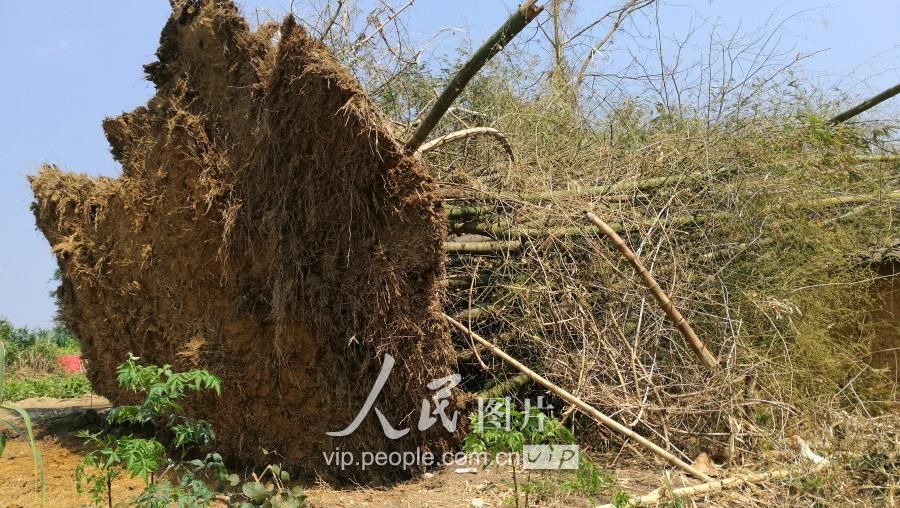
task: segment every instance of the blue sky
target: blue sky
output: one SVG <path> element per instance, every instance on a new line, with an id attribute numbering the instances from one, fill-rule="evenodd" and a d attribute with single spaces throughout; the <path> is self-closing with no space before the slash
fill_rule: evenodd
<path id="1" fill-rule="evenodd" d="M 101 129 L 101 120 L 143 104 L 153 93 L 152 85 L 142 80 L 142 65 L 152 61 L 160 31 L 170 11 L 167 0 L 124 2 L 120 0 L 36 1 L 0 0 L 0 61 L 6 70 L 0 81 L 0 309 L 0 314 L 20 326 L 49 327 L 55 310 L 49 293 L 56 285 L 51 279 L 56 265 L 46 241 L 35 229 L 26 177 L 44 162 L 52 162 L 67 170 L 99 175 L 118 175 L 119 169 L 112 159 Z M 799 12 L 785 27 L 786 44 L 804 52 L 826 50 L 803 64 L 809 75 L 825 86 L 839 85 L 862 96 L 900 82 L 900 31 L 896 30 L 900 12 L 900 0 L 847 1 L 776 0 L 682 0 L 663 3 L 663 33 L 682 34 L 693 20 L 707 19 L 728 27 L 757 27 L 765 25 L 773 11 L 777 20 Z M 445 52 L 469 38 L 477 44 L 498 26 L 517 2 L 505 0 L 417 0 L 405 18 L 412 38 L 422 40 L 444 27 L 460 29 L 443 33 L 434 52 Z M 239 1 L 246 13 L 261 8 L 277 14 L 287 12 L 290 1 Z M 614 4 L 608 1 L 580 0 L 582 18 Z M 303 2 L 296 1 L 301 16 Z"/>

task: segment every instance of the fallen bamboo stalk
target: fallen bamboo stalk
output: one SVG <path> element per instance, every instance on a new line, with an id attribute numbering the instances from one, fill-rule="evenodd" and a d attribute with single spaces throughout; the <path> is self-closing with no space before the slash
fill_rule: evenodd
<path id="1" fill-rule="evenodd" d="M 596 409 L 579 398 L 533 371 L 482 337 L 451 317 L 444 314 L 445 319 L 453 326 L 475 341 L 484 346 L 496 356 L 529 378 L 604 425 L 619 434 L 635 441 L 649 450 L 655 455 L 693 476 L 704 481 L 713 481 L 710 477 L 644 437 Z"/>
<path id="2" fill-rule="evenodd" d="M 718 362 L 716 358 L 704 345 L 686 319 L 682 316 L 666 293 L 662 290 L 652 275 L 643 265 L 635 253 L 631 250 L 620 236 L 608 225 L 591 212 L 587 212 L 586 217 L 602 232 L 609 238 L 620 252 L 632 266 L 664 311 L 671 319 L 689 345 L 709 372 L 714 373 L 717 369 Z"/>
<path id="3" fill-rule="evenodd" d="M 451 289 L 467 289 L 474 286 L 479 287 L 488 284 L 492 279 L 493 274 L 488 271 L 478 273 L 477 275 L 464 275 L 460 274 L 448 276 L 439 283 L 442 288 Z"/>
<path id="4" fill-rule="evenodd" d="M 422 154 L 451 143 L 464 139 L 480 135 L 487 135 L 497 140 L 507 154 L 511 162 L 515 162 L 515 157 L 512 147 L 507 139 L 499 130 L 489 127 L 475 127 L 473 128 L 465 129 L 447 134 L 437 138 L 424 144 L 418 149 L 418 153 Z"/>
<path id="5" fill-rule="evenodd" d="M 806 201 L 800 201 L 791 203 L 792 206 L 807 206 L 811 208 L 825 208 L 842 205 L 854 205 L 870 203 L 875 201 L 900 199 L 900 191 L 891 191 L 893 192 L 860 194 L 830 197 Z"/>
<path id="6" fill-rule="evenodd" d="M 799 468 L 787 468 L 764 473 L 753 473 L 735 476 L 720 480 L 710 481 L 696 485 L 672 489 L 659 488 L 645 495 L 635 498 L 630 498 L 625 506 L 633 507 L 646 506 L 654 506 L 667 499 L 681 499 L 690 498 L 705 494 L 710 494 L 741 485 L 761 483 L 766 481 L 783 479 L 802 472 Z M 830 464 L 829 460 L 814 453 L 804 441 L 795 435 L 795 442 L 799 445 L 801 457 L 813 464 L 812 472 L 818 471 L 825 468 Z M 622 505 L 606 504 L 596 508 L 618 508 Z"/>
<path id="7" fill-rule="evenodd" d="M 884 154 L 882 155 L 869 155 L 857 156 L 854 160 L 854 164 L 867 164 L 871 163 L 892 162 L 900 162 L 900 155 L 894 154 Z"/>
<path id="8" fill-rule="evenodd" d="M 464 309 L 456 313 L 453 317 L 458 320 L 465 321 L 476 319 L 480 318 L 489 313 L 489 309 L 484 307 L 479 307 L 478 306 Z"/>
<path id="9" fill-rule="evenodd" d="M 795 471 L 788 469 L 784 469 L 765 473 L 758 473 L 739 476 L 718 480 L 711 481 L 692 486 L 678 488 L 669 490 L 665 489 L 658 489 L 645 495 L 635 498 L 630 498 L 625 506 L 633 507 L 646 506 L 654 506 L 658 503 L 667 499 L 683 499 L 711 493 L 746 484 L 760 483 L 766 481 L 780 479 L 790 476 Z M 603 504 L 597 508 L 619 508 L 624 505 Z"/>
<path id="10" fill-rule="evenodd" d="M 445 206 L 445 213 L 448 220 L 465 219 L 491 213 L 497 209 L 495 206 L 463 206 L 459 207 L 453 206 Z"/>
<path id="11" fill-rule="evenodd" d="M 725 171 L 720 169 L 715 171 L 706 171 L 677 175 L 669 175 L 638 180 L 632 180 L 578 189 L 571 189 L 521 194 L 510 194 L 510 196 L 526 202 L 536 202 L 574 197 L 586 197 L 609 194 L 620 192 L 637 190 L 644 191 L 656 189 L 688 180 L 704 179 L 719 174 Z"/>
<path id="12" fill-rule="evenodd" d="M 468 222 L 468 223 L 451 224 L 451 229 L 454 234 L 467 234 L 484 235 L 499 238 L 509 239 L 530 238 L 565 238 L 577 236 L 588 236 L 597 234 L 599 230 L 592 226 L 579 226 L 552 228 L 538 228 L 518 227 L 495 223 Z M 613 223 L 608 226 L 619 234 L 630 228 L 645 226 L 661 225 L 676 226 L 696 226 L 704 223 L 713 218 L 725 218 L 730 215 L 724 212 L 704 215 L 697 215 L 689 214 L 662 220 L 651 219 L 637 222 L 628 226 L 621 223 Z"/>
<path id="13" fill-rule="evenodd" d="M 485 399 L 501 398 L 519 389 L 532 381 L 524 372 L 517 375 L 496 384 L 483 390 L 476 395 L 480 398 Z"/>
<path id="14" fill-rule="evenodd" d="M 841 123 L 862 113 L 900 93 L 900 83 L 886 90 L 835 116 L 828 120 L 829 125 L 836 125 Z"/>
<path id="15" fill-rule="evenodd" d="M 698 180 L 717 175 L 725 171 L 721 169 L 714 171 L 706 171 L 694 172 L 683 175 L 670 175 L 640 179 L 634 179 L 613 183 L 580 188 L 528 193 L 505 192 L 494 195 L 497 199 L 504 200 L 532 202 L 539 202 L 572 197 L 591 196 L 600 196 L 629 191 L 649 191 L 687 180 Z M 441 196 L 446 199 L 465 199 L 473 196 L 465 194 L 444 192 Z"/>
<path id="16" fill-rule="evenodd" d="M 447 253 L 460 254 L 490 254 L 508 252 L 519 250 L 522 246 L 522 242 L 517 240 L 510 241 L 496 241 L 474 242 L 448 242 L 444 243 L 444 251 Z"/>
<path id="17" fill-rule="evenodd" d="M 500 51 L 542 11 L 543 7 L 535 6 L 536 0 L 525 0 L 495 33 L 491 35 L 463 66 L 457 72 L 440 95 L 432 108 L 416 129 L 406 145 L 406 151 L 411 153 L 417 151 L 422 145 L 452 104 L 475 74 L 494 56 Z"/>
<path id="18" fill-rule="evenodd" d="M 589 226 L 582 226 L 551 228 L 538 228 L 518 227 L 505 224 L 477 222 L 471 222 L 451 224 L 451 231 L 456 234 L 474 234 L 506 239 L 585 236 L 598 233 L 598 228 Z M 811 200 L 787 202 L 784 206 L 793 207 L 806 207 L 812 209 L 818 209 L 844 205 L 855 205 L 875 202 L 881 200 L 900 200 L 900 190 L 883 193 L 874 193 L 837 196 Z M 626 226 L 620 223 L 611 223 L 607 225 L 614 231 L 621 234 L 629 228 L 661 224 L 669 226 L 698 226 L 714 219 L 727 219 L 732 216 L 732 212 L 719 212 L 708 214 L 689 214 L 672 217 L 664 220 L 649 219 Z"/>

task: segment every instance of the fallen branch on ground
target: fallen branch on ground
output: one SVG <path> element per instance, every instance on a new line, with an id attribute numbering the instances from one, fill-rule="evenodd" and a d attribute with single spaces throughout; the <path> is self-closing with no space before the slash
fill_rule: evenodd
<path id="1" fill-rule="evenodd" d="M 578 188 L 529 193 L 504 192 L 495 195 L 496 199 L 514 201 L 537 202 L 576 197 L 602 196 L 621 192 L 644 191 L 652 190 L 690 180 L 702 180 L 724 172 L 723 170 L 715 171 L 701 171 L 680 175 L 670 175 L 640 179 L 633 179 L 614 183 Z M 460 199 L 473 198 L 471 194 L 443 191 L 440 196 L 445 199 Z M 490 194 L 486 198 L 491 198 Z"/>
<path id="2" fill-rule="evenodd" d="M 859 156 L 855 157 L 854 162 L 856 164 L 867 164 L 871 163 L 892 162 L 900 162 L 900 155 L 896 154 L 885 154 L 881 155 L 867 155 Z"/>
<path id="3" fill-rule="evenodd" d="M 500 398 L 519 389 L 532 381 L 524 372 L 517 375 L 496 384 L 479 392 L 477 397 L 484 399 Z"/>

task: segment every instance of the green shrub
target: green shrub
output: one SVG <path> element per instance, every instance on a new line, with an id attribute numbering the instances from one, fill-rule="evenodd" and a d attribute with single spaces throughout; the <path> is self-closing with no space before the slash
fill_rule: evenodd
<path id="1" fill-rule="evenodd" d="M 189 449 L 210 444 L 215 437 L 210 425 L 204 421 L 185 416 L 180 401 L 189 392 L 213 391 L 220 394 L 220 379 L 204 370 L 193 370 L 176 374 L 169 366 L 142 366 L 137 364 L 138 357 L 129 354 L 128 359 L 118 367 L 118 381 L 125 388 L 144 395 L 144 399 L 140 404 L 116 407 L 107 415 L 107 421 L 112 424 L 153 425 L 156 435 L 153 439 L 135 437 L 131 435 L 117 436 L 101 433 L 82 432 L 80 436 L 97 449 L 85 456 L 76 470 L 76 488 L 79 494 L 89 493 L 94 504 L 99 506 L 105 498 L 111 508 L 113 482 L 124 472 L 133 478 L 139 477 L 144 481 L 145 489 L 139 497 L 145 506 L 169 506 L 175 499 L 186 502 L 185 507 L 208 503 L 213 497 L 208 488 L 197 490 L 203 482 L 197 482 L 193 472 L 167 456 L 164 445 L 156 438 L 165 433 L 172 433 L 174 447 L 180 451 L 182 459 Z M 156 485 L 153 475 L 164 463 L 169 470 L 182 471 L 185 484 L 174 487 L 168 482 L 164 485 Z"/>

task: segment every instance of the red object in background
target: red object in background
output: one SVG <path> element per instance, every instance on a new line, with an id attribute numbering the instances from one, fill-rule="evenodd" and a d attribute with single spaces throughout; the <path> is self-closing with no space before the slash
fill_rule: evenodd
<path id="1" fill-rule="evenodd" d="M 57 358 L 57 363 L 62 367 L 64 372 L 68 374 L 77 373 L 82 370 L 82 361 L 80 355 L 64 355 Z"/>

